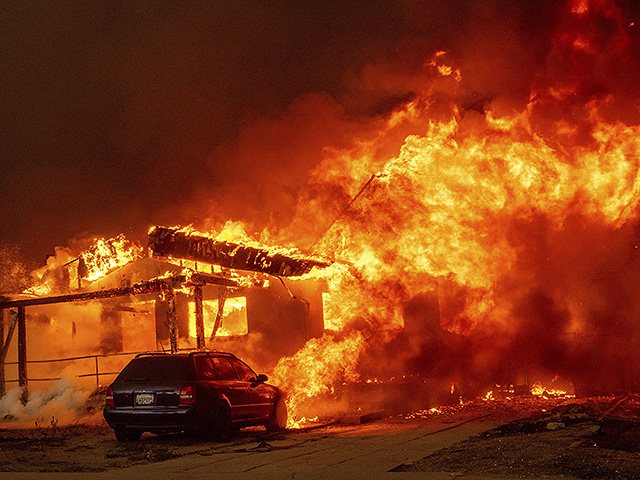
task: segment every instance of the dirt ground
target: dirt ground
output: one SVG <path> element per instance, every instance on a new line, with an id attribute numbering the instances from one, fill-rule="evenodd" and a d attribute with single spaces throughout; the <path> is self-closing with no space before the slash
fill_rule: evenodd
<path id="1" fill-rule="evenodd" d="M 112 430 L 104 421 L 94 425 L 78 424 L 59 427 L 49 421 L 34 428 L 0 429 L 0 472 L 97 472 L 162 461 L 183 456 L 213 454 L 217 450 L 231 446 L 236 449 L 273 440 L 286 434 L 269 434 L 263 429 L 246 429 L 239 432 L 230 444 L 219 444 L 178 433 L 174 434 L 156 435 L 146 433 L 140 441 L 127 443 L 118 442 L 115 438 Z"/>
<path id="2" fill-rule="evenodd" d="M 520 478 L 543 478 L 553 476 L 566 476 L 584 479 L 640 479 L 640 401 L 636 396 L 618 398 L 610 397 L 566 401 L 544 407 L 540 405 L 525 417 L 511 421 L 468 440 L 440 450 L 412 464 L 398 466 L 392 471 L 401 472 L 450 472 L 454 477 L 470 474 L 504 476 Z"/>
<path id="3" fill-rule="evenodd" d="M 515 478 L 558 476 L 589 479 L 640 479 L 640 399 L 636 397 L 604 397 L 585 399 L 543 398 L 525 396 L 512 399 L 468 402 L 464 404 L 399 414 L 384 414 L 365 416 L 352 415 L 300 430 L 292 430 L 270 435 L 263 428 L 243 429 L 231 442 L 222 444 L 194 438 L 181 434 L 154 435 L 146 433 L 139 442 L 123 443 L 116 441 L 110 428 L 96 417 L 92 424 L 76 423 L 60 427 L 54 418 L 47 421 L 41 419 L 30 428 L 15 428 L 8 422 L 0 423 L 0 472 L 99 472 L 164 461 L 180 457 L 213 455 L 222 452 L 227 453 L 268 450 L 294 436 L 296 440 L 349 435 L 385 435 L 409 428 L 435 427 L 445 429 L 489 418 L 498 426 L 462 442 L 436 451 L 413 463 L 404 464 L 399 460 L 393 472 L 448 472 L 455 477 L 470 475 L 491 475 Z"/>

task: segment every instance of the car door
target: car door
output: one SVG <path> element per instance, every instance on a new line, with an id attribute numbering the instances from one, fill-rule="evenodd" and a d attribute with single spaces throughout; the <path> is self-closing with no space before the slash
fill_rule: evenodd
<path id="1" fill-rule="evenodd" d="M 245 383 L 247 387 L 248 403 L 247 409 L 248 415 L 252 418 L 268 417 L 272 412 L 275 399 L 275 390 L 269 386 L 257 381 L 257 375 L 243 362 L 236 358 L 229 359 L 233 365 L 240 380 Z"/>
<path id="2" fill-rule="evenodd" d="M 211 359 L 216 370 L 216 388 L 220 394 L 227 398 L 231 407 L 233 420 L 246 418 L 249 414 L 248 407 L 248 390 L 246 382 L 240 381 L 227 356 L 212 356 Z"/>
<path id="3" fill-rule="evenodd" d="M 211 418 L 212 414 L 220 399 L 220 395 L 217 389 L 217 373 L 210 358 L 205 354 L 200 354 L 193 357 L 197 381 L 196 403 L 198 411 L 204 418 Z"/>

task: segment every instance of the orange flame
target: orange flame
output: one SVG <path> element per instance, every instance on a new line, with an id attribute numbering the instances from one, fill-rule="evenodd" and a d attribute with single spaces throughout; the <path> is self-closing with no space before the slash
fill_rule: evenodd
<path id="1" fill-rule="evenodd" d="M 113 269 L 124 265 L 140 257 L 144 250 L 139 246 L 127 240 L 123 234 L 110 239 L 96 238 L 93 243 L 81 256 L 85 263 L 87 268 L 87 280 L 92 281 L 103 276 Z"/>
<path id="2" fill-rule="evenodd" d="M 283 387 L 288 392 L 287 405 L 290 413 L 288 423 L 289 428 L 300 428 L 302 419 L 298 419 L 296 415 L 297 410 L 305 400 L 322 394 L 333 393 L 333 385 L 340 379 L 347 381 L 354 381 L 358 379 L 355 368 L 360 352 L 363 347 L 362 336 L 357 332 L 340 340 L 336 340 L 326 335 L 322 338 L 310 340 L 301 350 L 292 357 L 281 360 L 276 367 L 272 377 L 274 383 Z"/>
<path id="3" fill-rule="evenodd" d="M 440 324 L 446 332 L 469 336 L 475 332 L 515 332 L 518 326 L 513 320 L 515 299 L 525 297 L 537 273 L 532 267 L 522 268 L 527 256 L 527 239 L 518 239 L 518 228 L 541 219 L 547 236 L 559 235 L 578 217 L 611 232 L 637 219 L 640 196 L 640 126 L 612 116 L 617 106 L 611 96 L 585 93 L 582 79 L 590 65 L 604 58 L 606 49 L 589 30 L 596 22 L 592 16 L 603 15 L 626 28 L 611 2 L 579 0 L 568 5 L 574 22 L 557 36 L 556 54 L 571 59 L 565 77 L 538 82 L 525 109 L 507 114 L 489 103 L 482 112 L 460 108 L 455 101 L 463 76 L 459 69 L 444 63 L 446 52 L 437 52 L 426 68 L 432 77 L 418 96 L 392 114 L 380 128 L 380 135 L 343 152 L 332 151 L 313 173 L 314 188 L 325 186 L 327 192 L 341 191 L 359 198 L 315 245 L 316 251 L 341 262 L 319 274 L 328 280 L 328 289 L 324 297 L 325 324 L 330 330 L 362 333 L 353 347 L 362 354 L 368 350 L 370 337 L 381 343 L 395 338 L 404 326 L 404 307 L 410 299 L 426 292 L 439 292 Z M 303 397 L 328 391 L 341 373 L 335 356 L 323 354 L 334 342 L 331 337 L 311 341 L 299 355 L 280 363 L 277 377 L 294 391 L 290 407 L 293 412 Z M 590 320 L 584 291 L 549 291 L 569 320 L 557 327 L 559 335 L 582 333 Z M 387 137 L 404 129 L 408 135 L 395 156 L 376 156 L 376 152 L 388 150 Z M 612 43 L 620 56 L 626 43 L 624 32 L 614 32 Z M 318 205 L 311 201 L 298 210 L 313 219 Z M 359 190 L 372 172 L 380 172 L 361 196 Z M 284 366 L 303 374 L 297 378 L 283 376 Z M 435 99 L 436 84 L 440 100 L 448 92 L 450 103 Z M 409 357 L 410 352 L 396 352 L 398 358 Z M 450 307 L 447 288 L 454 292 Z M 322 370 L 320 377 L 307 379 Z M 584 26 L 584 33 L 572 30 Z"/>

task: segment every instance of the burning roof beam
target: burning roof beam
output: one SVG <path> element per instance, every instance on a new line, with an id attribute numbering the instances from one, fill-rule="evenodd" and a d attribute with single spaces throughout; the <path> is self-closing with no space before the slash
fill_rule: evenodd
<path id="1" fill-rule="evenodd" d="M 303 257 L 276 253 L 266 248 L 257 248 L 230 242 L 218 241 L 212 238 L 201 235 L 188 233 L 178 229 L 155 226 L 149 233 L 148 243 L 154 255 L 164 257 L 173 257 L 219 265 L 227 268 L 264 273 L 279 277 L 286 276 L 300 276 L 307 273 L 314 267 L 323 268 L 328 267 L 330 263 Z"/>
<path id="2" fill-rule="evenodd" d="M 185 275 L 176 275 L 164 278 L 158 278 L 147 281 L 137 283 L 129 287 L 122 287 L 91 292 L 87 292 L 65 295 L 19 299 L 13 299 L 0 300 L 0 309 L 71 302 L 88 301 L 121 296 L 138 295 L 159 292 L 168 286 L 175 287 L 185 284 L 201 285 L 208 284 L 213 284 L 231 287 L 237 287 L 238 285 L 235 281 L 228 279 L 200 273 L 195 273 L 189 276 Z"/>

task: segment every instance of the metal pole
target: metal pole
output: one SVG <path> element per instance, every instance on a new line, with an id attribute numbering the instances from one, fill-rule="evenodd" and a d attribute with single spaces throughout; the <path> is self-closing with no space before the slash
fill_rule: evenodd
<path id="1" fill-rule="evenodd" d="M 203 312 L 203 295 L 202 286 L 197 285 L 194 288 L 195 320 L 196 322 L 196 331 L 197 349 L 204 349 L 205 347 L 204 319 Z"/>

